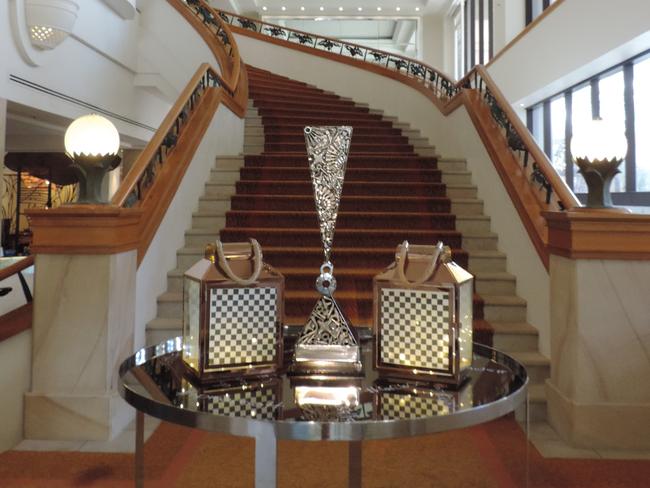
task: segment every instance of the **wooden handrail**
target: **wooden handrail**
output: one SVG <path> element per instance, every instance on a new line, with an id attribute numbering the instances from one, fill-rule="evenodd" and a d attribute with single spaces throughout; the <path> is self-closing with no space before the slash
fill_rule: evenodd
<path id="1" fill-rule="evenodd" d="M 509 103 L 484 66 L 478 65 L 474 69 L 480 76 L 483 80 L 503 111 L 506 113 L 509 121 L 513 126 L 529 152 L 539 167 L 544 176 L 551 185 L 558 198 L 565 210 L 581 206 L 581 204 L 564 180 L 560 177 L 547 156 L 537 143 L 528 129 L 514 111 L 511 104 Z"/>
<path id="2" fill-rule="evenodd" d="M 11 265 L 1 270 L 0 271 L 0 281 L 4 280 L 17 273 L 33 265 L 34 263 L 34 256 L 30 255 Z"/>
<path id="3" fill-rule="evenodd" d="M 176 101 L 163 120 L 155 134 L 140 154 L 111 200 L 112 204 L 118 206 L 124 206 L 129 195 L 134 191 L 137 184 L 142 178 L 144 173 L 152 160 L 159 150 L 164 140 L 172 130 L 182 111 L 206 74 L 211 68 L 209 64 L 203 63 L 192 77 Z"/>

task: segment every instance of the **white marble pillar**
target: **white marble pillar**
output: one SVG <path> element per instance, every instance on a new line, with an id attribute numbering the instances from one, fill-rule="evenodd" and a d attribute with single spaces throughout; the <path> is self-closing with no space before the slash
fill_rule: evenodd
<path id="1" fill-rule="evenodd" d="M 29 439 L 71 440 L 109 440 L 121 431 L 133 417 L 133 409 L 120 398 L 117 392 L 118 366 L 134 350 L 135 284 L 137 264 L 137 250 L 130 250 L 113 254 L 83 255 L 37 254 L 36 261 L 33 331 L 32 386 L 25 399 L 25 437 Z"/>
<path id="2" fill-rule="evenodd" d="M 650 449 L 650 244 L 650 216 L 622 215 L 590 215 L 583 213 L 562 216 L 555 214 L 547 218 L 549 222 L 551 299 L 551 376 L 546 385 L 549 421 L 566 442 L 578 447 L 608 449 Z"/>

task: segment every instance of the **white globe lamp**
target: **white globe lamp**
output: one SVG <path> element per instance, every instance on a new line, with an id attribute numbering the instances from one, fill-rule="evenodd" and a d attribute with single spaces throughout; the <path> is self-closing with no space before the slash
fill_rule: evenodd
<path id="1" fill-rule="evenodd" d="M 73 162 L 72 166 L 79 180 L 79 197 L 77 202 L 90 204 L 105 203 L 101 195 L 102 183 L 106 172 L 117 167 L 121 160 L 119 155 L 120 143 L 119 133 L 111 121 L 97 114 L 90 114 L 79 118 L 72 122 L 66 131 L 64 141 L 67 154 Z"/>

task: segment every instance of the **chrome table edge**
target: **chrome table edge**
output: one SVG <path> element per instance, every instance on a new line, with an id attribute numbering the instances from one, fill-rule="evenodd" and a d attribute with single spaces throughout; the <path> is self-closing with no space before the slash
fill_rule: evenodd
<path id="1" fill-rule="evenodd" d="M 125 384 L 124 377 L 132 368 L 141 365 L 157 356 L 180 352 L 182 348 L 182 339 L 178 337 L 153 346 L 143 348 L 128 358 L 120 365 L 118 390 L 121 397 L 136 409 L 148 415 L 173 423 L 203 430 L 241 436 L 253 437 L 272 427 L 277 439 L 312 441 L 330 440 L 337 441 L 361 441 L 415 436 L 469 427 L 493 420 L 512 412 L 526 401 L 529 378 L 523 365 L 506 354 L 484 345 L 473 343 L 474 353 L 502 364 L 511 369 L 522 381 L 521 386 L 513 392 L 493 402 L 445 415 L 412 419 L 380 420 L 365 420 L 342 422 L 327 422 L 287 420 L 261 420 L 244 417 L 221 416 L 208 412 L 188 410 L 169 404 L 162 403 L 141 395 Z"/>

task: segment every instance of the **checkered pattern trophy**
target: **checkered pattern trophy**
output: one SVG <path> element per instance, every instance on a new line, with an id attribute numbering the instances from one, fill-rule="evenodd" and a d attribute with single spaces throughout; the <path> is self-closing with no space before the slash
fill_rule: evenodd
<path id="1" fill-rule="evenodd" d="M 207 383 L 233 376 L 255 376 L 273 373 L 282 363 L 282 335 L 284 278 L 278 271 L 263 263 L 261 250 L 258 242 L 251 238 L 251 243 L 241 243 L 209 245 L 206 249 L 205 257 L 189 269 L 184 275 L 183 358 L 191 374 L 201 383 Z"/>
<path id="2" fill-rule="evenodd" d="M 316 281 L 316 288 L 321 295 L 301 333 L 296 343 L 292 373 L 297 374 L 308 374 L 353 375 L 361 372 L 360 351 L 357 338 L 333 296 L 336 286 L 336 280 L 333 275 L 334 268 L 330 258 L 337 216 L 342 190 L 352 131 L 351 127 L 329 127 L 305 127 L 304 131 L 317 211 L 324 251 L 324 261 L 320 269 L 320 274 Z"/>
<path id="3" fill-rule="evenodd" d="M 472 311 L 473 277 L 451 260 L 451 250 L 440 243 L 436 246 L 411 246 L 405 241 L 397 250 L 395 263 L 374 278 L 375 367 L 384 376 L 458 385 L 462 382 L 472 361 Z"/>

